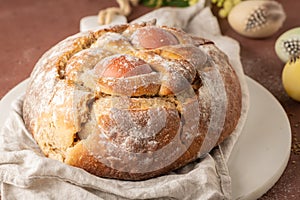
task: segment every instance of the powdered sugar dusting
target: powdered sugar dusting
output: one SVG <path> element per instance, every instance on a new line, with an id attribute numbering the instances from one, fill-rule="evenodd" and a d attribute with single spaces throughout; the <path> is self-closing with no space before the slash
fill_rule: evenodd
<path id="1" fill-rule="evenodd" d="M 201 73 L 202 82 L 204 86 L 208 88 L 211 97 L 212 97 L 210 106 L 211 112 L 211 114 L 207 133 L 200 152 L 204 152 L 205 153 L 209 152 L 214 145 L 218 140 L 222 132 L 225 120 L 227 107 L 227 97 L 225 87 L 219 72 L 217 68 L 207 72 Z"/>
<path id="2" fill-rule="evenodd" d="M 117 53 L 121 53 L 127 51 L 132 51 L 134 50 L 130 43 L 126 37 L 118 33 L 110 32 L 108 32 L 97 39 L 97 41 L 93 44 L 92 44 L 91 48 L 100 48 L 105 49 L 109 51 Z"/>

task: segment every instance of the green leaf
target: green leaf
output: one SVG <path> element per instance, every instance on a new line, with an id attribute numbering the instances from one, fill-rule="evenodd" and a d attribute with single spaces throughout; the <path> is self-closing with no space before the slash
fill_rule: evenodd
<path id="1" fill-rule="evenodd" d="M 189 0 L 141 0 L 141 3 L 146 6 L 151 7 L 160 7 L 164 6 L 181 7 L 185 7 L 189 6 Z"/>
<path id="2" fill-rule="evenodd" d="M 165 6 L 181 7 L 188 7 L 189 5 L 189 0 L 165 0 Z"/>
<path id="3" fill-rule="evenodd" d="M 162 3 L 162 0 L 141 0 L 141 3 L 146 6 L 149 7 L 160 7 Z"/>

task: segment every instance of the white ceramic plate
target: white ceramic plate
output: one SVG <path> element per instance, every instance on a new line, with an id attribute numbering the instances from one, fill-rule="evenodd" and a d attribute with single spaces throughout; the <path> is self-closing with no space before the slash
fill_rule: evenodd
<path id="1" fill-rule="evenodd" d="M 228 164 L 229 172 L 232 179 L 232 193 L 234 199 L 256 199 L 260 197 L 266 192 L 275 184 L 282 174 L 287 164 L 290 155 L 291 141 L 291 134 L 290 123 L 284 110 L 280 104 L 270 92 L 253 80 L 247 77 L 247 81 L 250 94 L 250 107 L 243 131 L 234 147 L 229 159 Z"/>
<path id="2" fill-rule="evenodd" d="M 289 122 L 285 112 L 277 100 L 264 88 L 252 79 L 247 78 L 250 94 L 250 110 L 243 130 L 230 156 L 228 163 L 229 171 L 232 178 L 233 194 L 234 199 L 255 199 L 259 197 L 272 187 L 282 174 L 287 164 L 290 155 L 291 139 L 291 131 Z M 9 112 L 11 102 L 24 92 L 26 87 L 27 81 L 25 80 L 10 91 L 0 102 L 0 127 L 2 126 Z"/>

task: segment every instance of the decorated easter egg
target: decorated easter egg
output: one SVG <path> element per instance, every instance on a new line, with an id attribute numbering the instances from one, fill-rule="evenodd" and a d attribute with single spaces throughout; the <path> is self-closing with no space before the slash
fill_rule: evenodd
<path id="1" fill-rule="evenodd" d="M 298 27 L 289 30 L 282 34 L 277 40 L 275 44 L 275 50 L 278 57 L 284 62 L 286 62 L 292 58 L 296 57 L 300 55 L 300 27 Z"/>
<path id="2" fill-rule="evenodd" d="M 229 23 L 233 29 L 241 35 L 253 38 L 262 38 L 267 37 L 272 35 L 279 30 L 285 20 L 286 16 L 281 4 L 275 1 L 265 0 L 251 0 L 247 1 L 244 1 L 236 5 L 231 11 L 228 16 Z"/>

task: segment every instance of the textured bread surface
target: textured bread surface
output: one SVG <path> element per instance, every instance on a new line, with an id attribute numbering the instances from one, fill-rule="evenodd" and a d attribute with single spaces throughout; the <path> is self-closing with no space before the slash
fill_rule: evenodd
<path id="1" fill-rule="evenodd" d="M 81 33 L 70 37 L 57 44 L 44 54 L 37 63 L 31 75 L 23 107 L 23 116 L 26 127 L 33 135 L 44 154 L 49 157 L 73 166 L 80 167 L 96 176 L 127 180 L 141 180 L 165 174 L 181 167 L 196 159 L 204 156 L 215 146 L 220 143 L 234 131 L 240 117 L 242 100 L 240 84 L 235 72 L 228 62 L 227 56 L 216 47 L 213 42 L 192 36 L 180 30 L 167 27 L 157 27 L 153 24 L 142 23 L 132 25 L 128 24 L 115 26 L 93 32 Z"/>

